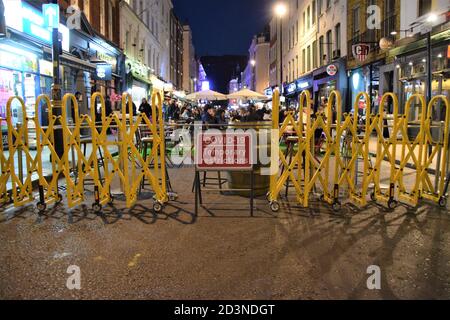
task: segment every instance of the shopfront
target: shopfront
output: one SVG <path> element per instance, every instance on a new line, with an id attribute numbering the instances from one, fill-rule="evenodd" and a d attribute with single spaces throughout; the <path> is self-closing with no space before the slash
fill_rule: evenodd
<path id="1" fill-rule="evenodd" d="M 313 78 L 312 74 L 303 76 L 295 81 L 285 85 L 284 90 L 284 94 L 286 98 L 286 103 L 289 108 L 293 109 L 297 109 L 299 106 L 299 97 L 301 93 L 305 90 L 309 90 L 312 98 L 313 96 Z"/>
<path id="2" fill-rule="evenodd" d="M 23 97 L 28 117 L 35 117 L 35 99 L 41 94 L 50 94 L 53 72 L 53 67 L 50 56 L 44 51 L 52 45 L 51 31 L 44 28 L 42 12 L 21 0 L 5 2 L 5 21 L 9 32 L 8 37 L 0 40 L 0 116 L 5 119 L 7 101 L 12 96 L 18 96 Z M 22 122 L 23 114 L 20 104 L 16 99 L 12 106 L 12 122 L 14 126 Z M 70 39 L 69 30 L 60 23 L 59 30 L 62 35 L 62 49 L 68 52 Z M 2 131 L 7 130 L 6 122 L 2 122 L 1 127 Z M 35 139 L 31 138 L 30 148 L 35 147 Z M 40 109 L 39 117 L 42 125 L 43 113 Z M 34 123 L 30 121 L 28 125 L 32 127 Z"/>
<path id="3" fill-rule="evenodd" d="M 390 55 L 395 54 L 396 59 L 394 63 L 396 69 L 394 78 L 398 85 L 399 102 L 400 106 L 404 106 L 411 96 L 415 94 L 420 94 L 427 95 L 427 83 L 428 79 L 427 66 L 428 53 L 426 49 L 424 39 L 417 42 L 391 50 Z M 450 99 L 450 29 L 439 34 L 433 35 L 432 40 L 431 60 L 432 66 L 432 96 L 441 95 L 445 95 Z M 420 103 L 417 101 L 413 101 L 409 116 L 410 120 L 418 119 L 420 115 Z M 435 120 L 444 120 L 444 108 L 441 108 L 433 115 Z"/>
<path id="4" fill-rule="evenodd" d="M 364 92 L 368 93 L 371 100 L 371 114 L 377 114 L 379 110 L 379 103 L 381 98 L 380 93 L 380 67 L 385 63 L 382 61 L 378 61 L 349 71 L 351 107 L 346 111 L 353 111 L 354 104 L 357 96 L 360 92 Z M 360 97 L 360 101 L 357 102 L 360 114 L 363 115 L 366 113 L 367 103 L 363 97 Z M 391 106 L 388 111 L 392 113 Z"/>
<path id="5" fill-rule="evenodd" d="M 313 72 L 313 86 L 314 106 L 315 112 L 318 107 L 326 104 L 332 91 L 337 90 L 341 93 L 343 104 L 344 109 L 347 110 L 348 109 L 345 105 L 347 90 L 346 59 L 340 59 L 330 64 L 318 69 Z"/>
<path id="6" fill-rule="evenodd" d="M 149 74 L 148 68 L 146 66 L 139 62 L 129 58 L 127 58 L 125 62 L 126 78 L 126 82 L 127 92 L 132 96 L 132 100 L 138 108 L 141 103 L 143 98 L 148 98 L 151 92 L 152 88 L 150 79 L 148 78 Z"/>

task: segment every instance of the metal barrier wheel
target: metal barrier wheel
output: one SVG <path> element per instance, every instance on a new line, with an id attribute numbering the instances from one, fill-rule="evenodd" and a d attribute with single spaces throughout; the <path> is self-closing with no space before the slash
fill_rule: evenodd
<path id="1" fill-rule="evenodd" d="M 163 207 L 162 203 L 158 201 L 153 204 L 153 209 L 155 213 L 160 213 L 162 211 Z"/>
<path id="2" fill-rule="evenodd" d="M 178 194 L 174 193 L 168 193 L 168 197 L 170 201 L 176 201 L 178 198 Z"/>
<path id="3" fill-rule="evenodd" d="M 388 208 L 392 210 L 393 210 L 398 206 L 398 202 L 396 200 L 392 200 L 392 199 L 388 201 Z"/>
<path id="4" fill-rule="evenodd" d="M 39 203 L 36 205 L 36 209 L 37 208 L 39 212 L 42 212 L 46 210 L 47 209 L 47 205 L 44 203 Z"/>
<path id="5" fill-rule="evenodd" d="M 370 194 L 370 196 L 371 200 L 375 202 L 377 200 L 376 195 L 374 192 Z"/>
<path id="6" fill-rule="evenodd" d="M 338 212 L 340 211 L 342 206 L 341 207 L 341 203 L 337 202 L 336 202 L 332 204 L 332 208 L 334 212 Z"/>
<path id="7" fill-rule="evenodd" d="M 96 213 L 100 213 L 102 210 L 102 206 L 98 203 L 94 203 L 92 206 L 93 211 Z"/>
<path id="8" fill-rule="evenodd" d="M 58 193 L 57 198 L 56 204 L 60 204 L 63 200 L 63 197 L 60 193 L 59 195 Z"/>
<path id="9" fill-rule="evenodd" d="M 439 205 L 441 208 L 445 208 L 447 205 L 447 199 L 445 197 L 441 197 L 439 200 Z"/>
<path id="10" fill-rule="evenodd" d="M 280 210 L 280 206 L 278 202 L 276 201 L 272 201 L 270 204 L 270 209 L 274 212 L 278 212 Z"/>

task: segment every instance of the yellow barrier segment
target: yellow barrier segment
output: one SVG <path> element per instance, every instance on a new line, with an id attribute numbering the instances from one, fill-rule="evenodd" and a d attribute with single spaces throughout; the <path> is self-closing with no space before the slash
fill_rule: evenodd
<path id="1" fill-rule="evenodd" d="M 10 176 L 12 188 L 12 197 L 15 207 L 23 206 L 33 201 L 32 188 L 32 168 L 33 160 L 29 151 L 28 126 L 28 122 L 24 100 L 19 97 L 11 97 L 8 101 L 6 106 L 7 114 L 8 134 L 9 156 L 9 160 Z M 22 116 L 22 124 L 17 130 L 13 127 L 12 118 L 12 103 L 14 100 L 18 100 L 21 106 Z M 23 170 L 22 163 L 23 162 L 22 151 L 25 155 L 26 171 Z M 26 177 L 20 177 L 20 172 L 21 170 Z M 20 171 L 16 173 L 16 168 Z M 16 164 L 16 157 L 17 159 L 17 167 Z"/>
<path id="2" fill-rule="evenodd" d="M 0 203 L 9 203 L 11 200 L 10 196 L 7 191 L 7 182 L 8 184 L 10 174 L 9 173 L 9 160 L 5 156 L 3 144 L 3 133 L 1 129 L 0 132 Z M 1 117 L 0 118 L 0 124 L 7 120 Z"/>
<path id="3" fill-rule="evenodd" d="M 397 175 L 394 179 L 394 182 L 398 183 L 399 190 L 398 199 L 416 207 L 421 196 L 421 189 L 420 174 L 422 171 L 422 163 L 425 141 L 426 102 L 424 96 L 419 94 L 413 94 L 408 100 L 405 106 L 403 118 L 401 125 L 402 143 L 402 153 L 399 168 Z M 412 103 L 420 100 L 420 120 L 418 129 L 419 131 L 413 142 L 410 140 L 408 131 L 409 125 L 408 116 L 410 113 Z M 415 182 L 412 188 L 409 191 L 404 182 L 405 170 L 410 160 L 413 160 L 413 165 L 415 169 Z M 418 151 L 418 155 L 416 155 L 416 151 Z"/>
<path id="4" fill-rule="evenodd" d="M 312 102 L 309 91 L 304 91 L 306 105 L 305 104 L 301 104 L 303 110 L 306 106 L 306 117 L 307 121 L 306 127 L 305 162 L 305 180 L 304 178 L 305 187 L 302 206 L 307 207 L 309 204 L 309 198 L 318 181 L 322 187 L 323 194 L 322 199 L 331 205 L 334 201 L 330 193 L 329 180 L 329 164 L 331 156 L 334 150 L 334 144 L 332 134 L 332 112 L 330 108 L 327 109 L 329 119 L 325 120 L 323 113 L 317 114 L 315 121 L 311 121 L 311 112 Z M 326 140 L 328 142 L 326 152 L 321 160 L 315 157 L 315 142 L 315 131 L 318 129 L 322 129 Z"/>
<path id="5" fill-rule="evenodd" d="M 62 166 L 61 162 L 59 161 L 54 147 L 55 145 L 53 131 L 54 123 L 56 119 L 53 115 L 51 102 L 48 96 L 44 95 L 41 95 L 36 99 L 35 108 L 34 124 L 36 129 L 36 170 L 39 178 L 40 198 L 39 205 L 42 209 L 48 204 L 62 201 L 62 198 L 58 190 L 58 182 L 59 176 L 58 172 Z M 44 177 L 43 170 L 42 152 L 46 146 L 50 151 L 50 156 L 52 164 L 52 169 L 53 173 L 49 181 Z M 48 106 L 48 120 L 49 124 L 47 130 L 44 130 L 41 125 L 38 117 L 41 104 Z"/>
<path id="6" fill-rule="evenodd" d="M 380 104 L 380 114 L 376 128 L 378 136 L 377 145 L 377 154 L 375 166 L 375 173 L 374 177 L 375 191 L 372 197 L 374 200 L 386 202 L 391 209 L 396 206 L 395 193 L 396 159 L 397 140 L 401 122 L 399 122 L 398 114 L 399 112 L 398 103 L 398 99 L 396 95 L 392 93 L 385 93 L 381 99 Z M 388 100 L 388 98 L 391 98 L 393 105 L 393 114 L 394 124 L 388 139 L 383 138 L 384 121 L 385 117 L 384 106 Z M 381 178 L 380 176 L 382 163 L 384 162 L 385 157 L 388 159 L 390 175 L 388 191 L 387 193 L 383 193 L 381 189 Z"/>
<path id="7" fill-rule="evenodd" d="M 353 116 L 354 114 L 352 131 L 353 139 L 353 146 L 357 145 L 357 150 L 352 149 L 353 161 L 355 157 L 361 156 L 363 160 L 363 178 L 361 184 L 361 191 L 358 190 L 357 186 L 353 186 L 350 196 L 353 201 L 362 206 L 367 205 L 367 194 L 370 182 L 369 182 L 375 171 L 370 164 L 370 139 L 371 135 L 374 130 L 374 126 L 378 126 L 378 118 L 376 118 L 372 125 L 371 120 L 371 101 L 369 96 L 366 92 L 361 92 L 356 97 L 353 108 Z M 361 98 L 364 98 L 367 107 L 366 112 L 366 119 L 364 129 L 364 135 L 361 139 L 357 138 L 359 119 L 359 106 L 358 104 Z M 355 182 L 356 176 L 355 178 L 357 168 L 351 167 L 352 173 L 351 180 Z"/>
<path id="8" fill-rule="evenodd" d="M 425 124 L 425 142 L 423 154 L 422 170 L 420 174 L 420 179 L 422 183 L 422 192 L 421 196 L 426 199 L 437 202 L 443 207 L 446 205 L 445 190 L 445 182 L 449 149 L 450 115 L 449 102 L 446 96 L 441 95 L 435 97 L 429 102 L 427 110 L 427 118 Z M 431 133 L 433 125 L 433 111 L 435 106 L 438 101 L 444 102 L 445 108 L 445 120 L 443 124 L 444 129 L 441 133 L 438 142 L 434 140 Z M 435 169 L 439 169 L 439 175 L 434 177 L 439 179 L 438 189 L 433 186 L 427 169 L 432 165 L 434 161 L 441 152 L 440 166 Z M 429 154 L 427 149 L 431 146 L 432 152 Z"/>
<path id="9" fill-rule="evenodd" d="M 272 132 L 279 132 L 279 120 L 280 98 L 280 93 L 278 89 L 275 89 L 273 94 L 272 101 Z M 267 197 L 270 203 L 278 199 L 279 192 L 280 191 L 276 192 L 277 186 L 276 186 L 278 178 L 278 171 L 279 167 L 277 162 L 276 165 L 276 170 L 272 170 L 272 174 L 270 177 L 270 189 Z M 277 147 L 278 153 L 282 153 L 279 150 L 279 139 L 282 137 L 280 133 L 276 138 Z M 274 162 L 274 161 L 278 162 L 278 156 L 271 155 L 271 161 Z M 271 143 L 273 144 L 275 139 L 272 137 Z M 271 163 L 271 168 L 273 168 L 275 164 Z"/>

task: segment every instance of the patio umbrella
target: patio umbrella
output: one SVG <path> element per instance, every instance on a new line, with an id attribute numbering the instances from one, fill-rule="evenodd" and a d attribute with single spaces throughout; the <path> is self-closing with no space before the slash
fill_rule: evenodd
<path id="1" fill-rule="evenodd" d="M 227 100 L 227 96 L 218 92 L 217 92 L 210 90 L 204 90 L 206 91 L 195 92 L 186 96 L 186 99 L 194 101 L 201 100 L 215 101 L 218 100 Z"/>
<path id="2" fill-rule="evenodd" d="M 254 91 L 247 89 L 243 89 L 241 90 L 236 92 L 228 95 L 228 99 L 232 99 L 251 100 L 268 100 L 268 97 L 264 95 Z"/>

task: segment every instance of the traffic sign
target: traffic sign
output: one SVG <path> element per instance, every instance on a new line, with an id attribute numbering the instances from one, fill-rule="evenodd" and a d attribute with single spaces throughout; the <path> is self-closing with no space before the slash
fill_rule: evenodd
<path id="1" fill-rule="evenodd" d="M 43 4 L 43 8 L 44 22 L 45 27 L 48 28 L 54 29 L 59 27 L 59 22 L 60 18 L 59 13 L 59 5 L 57 4 Z"/>

